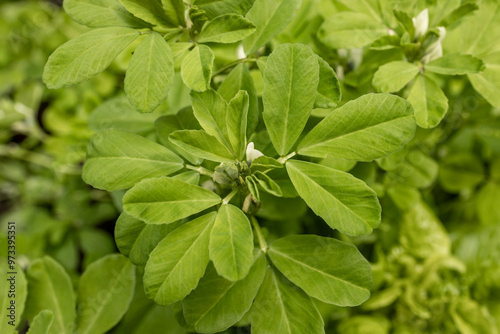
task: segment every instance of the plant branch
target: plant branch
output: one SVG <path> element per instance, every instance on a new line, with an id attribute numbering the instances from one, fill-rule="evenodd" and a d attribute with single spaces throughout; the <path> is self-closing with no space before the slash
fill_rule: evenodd
<path id="1" fill-rule="evenodd" d="M 265 253 L 267 252 L 268 246 L 266 242 L 260 227 L 255 217 L 253 216 L 254 215 L 250 216 L 251 221 L 254 228 L 254 230 L 257 235 L 259 243 L 260 249 Z"/>
<path id="2" fill-rule="evenodd" d="M 286 163 L 286 161 L 293 157 L 298 153 L 295 152 L 293 152 L 283 157 L 280 157 L 277 161 L 282 164 Z"/>
<path id="3" fill-rule="evenodd" d="M 197 172 L 202 175 L 207 175 L 205 176 L 213 177 L 213 173 L 214 174 L 212 171 L 205 168 L 201 166 L 194 166 L 186 164 L 185 167 L 186 168 Z"/>
<path id="4" fill-rule="evenodd" d="M 233 191 L 225 197 L 222 202 L 223 202 L 223 205 L 225 205 L 229 203 L 234 196 L 235 196 L 238 191 L 238 189 L 233 189 L 235 190 L 231 190 Z"/>

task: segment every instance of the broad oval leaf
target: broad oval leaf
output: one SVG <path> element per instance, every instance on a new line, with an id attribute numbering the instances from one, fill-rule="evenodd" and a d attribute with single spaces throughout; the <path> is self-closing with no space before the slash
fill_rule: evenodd
<path id="1" fill-rule="evenodd" d="M 49 89 L 54 89 L 76 84 L 95 76 L 105 70 L 118 55 L 139 36 L 139 32 L 135 29 L 115 27 L 103 28 L 90 31 L 67 42 L 54 51 L 46 63 L 43 75 L 43 80 Z"/>
<path id="2" fill-rule="evenodd" d="M 420 70 L 418 66 L 412 63 L 405 61 L 394 61 L 383 65 L 375 73 L 373 79 L 373 85 L 378 91 L 385 92 L 397 92 L 406 86 L 418 74 Z"/>
<path id="3" fill-rule="evenodd" d="M 63 3 L 64 10 L 74 21 L 92 28 L 109 27 L 119 27 L 144 28 L 150 26 L 147 23 L 135 17 L 122 6 L 119 0 L 65 0 Z"/>
<path id="4" fill-rule="evenodd" d="M 88 119 L 88 127 L 95 132 L 103 131 L 109 129 L 115 129 L 133 132 L 146 137 L 148 135 L 154 132 L 153 124 L 159 116 L 159 113 L 141 114 L 131 105 L 128 99 L 123 93 L 117 96 L 105 101 L 92 111 Z"/>
<path id="5" fill-rule="evenodd" d="M 194 116 L 192 109 L 188 107 L 181 110 L 175 115 L 169 115 L 158 118 L 155 123 L 156 136 L 160 143 L 173 151 L 178 153 L 190 162 L 197 165 L 201 163 L 203 159 L 189 153 L 180 147 L 171 142 L 169 138 L 170 134 L 178 130 L 191 129 L 202 129 Z"/>
<path id="6" fill-rule="evenodd" d="M 251 9 L 247 13 L 246 18 L 255 24 L 256 28 L 255 32 L 244 40 L 243 45 L 246 54 L 252 54 L 269 41 L 287 26 L 292 20 L 300 6 L 302 1 L 300 0 L 276 0 L 272 1 L 266 0 L 255 0 L 255 2 Z"/>
<path id="7" fill-rule="evenodd" d="M 486 64 L 486 68 L 483 72 L 475 74 L 467 74 L 470 81 L 475 90 L 479 92 L 489 103 L 498 108 L 500 108 L 500 85 L 497 83 L 500 82 L 500 51 L 498 51 L 482 57 L 482 58 Z M 500 6 L 498 11 L 500 14 Z"/>
<path id="8" fill-rule="evenodd" d="M 424 66 L 425 70 L 436 73 L 440 74 L 449 75 L 462 75 L 470 73 L 477 73 L 485 69 L 485 65 L 481 59 L 469 55 L 455 54 L 446 55 L 435 60 L 429 63 Z"/>
<path id="9" fill-rule="evenodd" d="M 374 20 L 367 15 L 362 13 L 346 12 L 341 12 L 328 17 L 318 31 L 318 37 L 322 42 L 331 48 L 336 49 L 350 49 L 363 47 L 388 34 L 388 28 L 382 24 Z"/>
<path id="10" fill-rule="evenodd" d="M 200 9 L 204 11 L 208 18 L 210 20 L 221 15 L 232 13 L 240 14 L 241 15 L 245 15 L 252 6 L 256 0 L 196 0 L 196 6 Z"/>
<path id="11" fill-rule="evenodd" d="M 169 137 L 171 141 L 184 150 L 192 155 L 205 159 L 220 162 L 235 163 L 236 158 L 230 150 L 215 137 L 210 135 L 203 130 L 179 130 L 172 133 Z"/>
<path id="12" fill-rule="evenodd" d="M 73 328 L 76 316 L 75 308 L 76 306 L 75 296 L 70 278 L 62 266 L 50 257 L 46 256 L 34 261 L 27 272 L 28 285 L 29 293 L 26 305 L 26 315 L 29 318 L 33 317 L 43 310 L 48 310 L 52 312 L 54 317 L 52 325 L 49 331 L 50 334 L 73 333 Z"/>
<path id="13" fill-rule="evenodd" d="M 50 333 L 50 329 L 54 319 L 53 312 L 49 310 L 43 310 L 34 317 L 26 334 L 48 334 Z M 4 333 L 7 334 L 7 332 Z"/>
<path id="14" fill-rule="evenodd" d="M 230 101 L 242 90 L 246 91 L 249 97 L 249 106 L 247 120 L 247 131 L 246 129 L 247 136 L 250 136 L 254 131 L 259 120 L 259 108 L 257 92 L 253 79 L 248 68 L 245 64 L 239 64 L 232 70 L 224 80 L 218 89 L 220 96 L 227 101 Z"/>
<path id="15" fill-rule="evenodd" d="M 144 281 L 144 286 L 147 296 L 160 305 L 167 305 L 182 299 L 185 297 L 197 286 L 198 282 L 203 275 L 209 262 L 209 253 L 208 248 L 211 230 L 216 216 L 215 211 L 205 215 L 191 221 L 178 228 L 166 236 L 151 253 L 145 268 Z"/>
<path id="16" fill-rule="evenodd" d="M 193 91 L 191 93 L 193 111 L 196 118 L 199 122 L 202 128 L 209 134 L 217 138 L 222 143 L 229 147 L 230 147 L 227 131 L 227 111 L 228 107 L 227 103 L 222 96 L 212 89 L 210 89 L 200 93 Z"/>
<path id="17" fill-rule="evenodd" d="M 181 66 L 181 75 L 184 82 L 191 89 L 198 92 L 202 92 L 210 88 L 213 65 L 215 57 L 214 53 L 208 46 L 202 45 L 196 45 L 185 57 Z"/>
<path id="18" fill-rule="evenodd" d="M 96 134 L 91 140 L 87 149 L 87 160 L 83 168 L 82 177 L 85 182 L 97 188 L 111 191 L 130 188 L 142 179 L 171 174 L 183 168 L 183 160 L 166 148 L 159 144 L 155 143 L 135 134 L 115 129 L 111 129 Z"/>
<path id="19" fill-rule="evenodd" d="M 307 122 L 316 97 L 319 80 L 319 67 L 317 57 L 309 47 L 301 44 L 280 44 L 268 58 L 264 75 L 264 85 L 263 102 L 264 108 L 263 117 L 272 142 L 278 153 L 284 155 L 289 152 L 299 137 Z"/>
<path id="20" fill-rule="evenodd" d="M 411 90 L 407 99 L 413 106 L 416 120 L 418 125 L 424 128 L 431 128 L 437 126 L 444 117 L 448 109 L 448 100 L 446 96 L 439 86 L 430 78 L 426 76 L 418 76 L 411 88 Z"/>
<path id="21" fill-rule="evenodd" d="M 335 72 L 328 63 L 319 56 L 318 55 L 319 71 L 319 81 L 316 98 L 314 106 L 320 108 L 333 108 L 339 103 L 341 99 L 341 95 L 340 84 L 338 80 L 337 76 Z"/>
<path id="22" fill-rule="evenodd" d="M 141 19 L 154 25 L 159 25 L 169 27 L 175 27 L 175 25 L 170 22 L 163 9 L 162 5 L 161 0 L 150 0 L 146 1 L 140 0 L 119 0 L 122 5 L 131 13 L 135 16 Z"/>
<path id="23" fill-rule="evenodd" d="M 368 94 L 349 102 L 334 111 L 308 133 L 298 146 L 298 153 L 307 156 L 323 158 L 329 155 L 337 159 L 345 159 L 363 161 L 369 161 L 386 156 L 402 148 L 414 135 L 416 128 L 412 105 L 402 98 L 387 94 Z"/>
<path id="24" fill-rule="evenodd" d="M 241 40 L 250 35 L 255 31 L 255 26 L 252 22 L 237 14 L 225 14 L 217 17 L 207 22 L 204 26 L 198 37 L 198 42 L 203 43 L 213 42 L 216 43 L 234 43 Z"/>
<path id="25" fill-rule="evenodd" d="M 273 268 L 268 268 L 264 279 L 251 310 L 251 323 L 252 333 L 259 334 L 290 334 L 299 333 L 324 334 L 324 324 L 321 315 L 312 301 L 309 296 Z"/>
<path id="26" fill-rule="evenodd" d="M 162 36 L 156 32 L 152 32 L 142 41 L 135 51 L 132 57 L 127 70 L 124 84 L 125 91 L 132 105 L 139 111 L 143 113 L 148 113 L 154 111 L 166 97 L 173 82 L 174 72 L 174 63 L 171 49 L 168 44 Z"/>
<path id="27" fill-rule="evenodd" d="M 135 267 L 122 255 L 113 254 L 104 257 L 96 261 L 89 265 L 81 277 L 78 286 L 78 309 L 79 313 L 77 329 L 77 333 L 82 334 L 105 333 L 117 324 L 126 312 L 133 297 L 135 282 Z"/>
<path id="28" fill-rule="evenodd" d="M 172 22 L 175 26 L 183 25 L 181 26 L 186 26 L 185 13 L 185 6 L 183 0 L 161 0 L 162 4 L 165 14 L 171 23 Z"/>
<path id="29" fill-rule="evenodd" d="M 184 315 L 187 323 L 193 326 L 197 332 L 206 333 L 213 333 L 225 330 L 241 319 L 249 310 L 256 295 L 265 275 L 266 263 L 265 256 L 259 252 L 247 276 L 241 280 L 235 282 L 227 280 L 218 275 L 214 267 L 209 265 L 205 274 L 194 291 L 189 296 L 183 300 Z"/>
<path id="30" fill-rule="evenodd" d="M 134 265 L 142 266 L 147 263 L 149 256 L 152 251 L 163 238 L 182 224 L 182 221 L 170 224 L 147 224 L 123 212 L 117 219 L 114 232 L 115 236 L 116 245 L 121 253 L 129 258 Z"/>
<path id="31" fill-rule="evenodd" d="M 368 235 L 379 225 L 381 217 L 381 208 L 375 192 L 362 181 L 347 173 L 328 167 L 312 163 L 300 161 L 290 161 L 285 165 L 291 180 L 298 193 L 315 213 L 324 219 L 329 226 L 349 235 Z"/>
<path id="32" fill-rule="evenodd" d="M 238 208 L 230 204 L 225 204 L 220 207 L 218 211 L 214 226 L 210 235 L 210 242 L 209 246 L 210 258 L 214 265 L 219 275 L 231 281 L 236 281 L 245 277 L 248 273 L 253 262 L 253 251 L 254 247 L 252 230 L 250 222 L 244 213 Z"/>
<path id="33" fill-rule="evenodd" d="M 228 138 L 232 148 L 236 156 L 239 160 L 243 160 L 247 145 L 247 124 L 249 105 L 249 96 L 247 92 L 242 89 L 229 103 L 226 122 L 227 122 L 227 128 Z"/>
<path id="34" fill-rule="evenodd" d="M 128 214 L 149 224 L 166 224 L 171 223 L 202 211 L 220 203 L 221 199 L 219 196 L 207 189 L 172 178 L 166 177 L 162 177 L 143 180 L 127 192 L 123 198 L 124 207 L 124 211 Z"/>
<path id="35" fill-rule="evenodd" d="M 372 284 L 371 269 L 369 264 L 354 245 L 345 243 L 335 239 L 309 235 L 299 235 L 297 236 L 290 236 L 277 240 L 271 244 L 268 253 L 273 263 L 284 276 L 301 288 L 309 295 L 324 302 L 340 306 L 357 306 L 369 298 Z"/>

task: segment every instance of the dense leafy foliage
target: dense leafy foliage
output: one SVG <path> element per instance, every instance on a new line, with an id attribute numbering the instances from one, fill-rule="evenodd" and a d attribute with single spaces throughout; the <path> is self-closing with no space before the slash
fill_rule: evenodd
<path id="1" fill-rule="evenodd" d="M 10 216 L 26 229 L 19 235 L 20 270 L 18 308 L 32 333 L 201 333 L 232 332 L 242 327 L 256 333 L 496 333 L 500 326 L 499 245 L 500 153 L 498 131 L 500 5 L 493 0 L 469 1 L 225 0 L 149 0 L 63 0 L 64 12 L 78 24 L 70 23 L 56 7 L 31 3 L 1 5 L 8 13 L 45 13 L 62 28 L 28 36 L 51 45 L 4 54 L 2 64 L 19 64 L 8 68 L 20 78 L 0 83 L 6 135 L 2 137 L 2 194 L 8 195 Z M 30 75 L 29 64 L 40 64 L 47 58 L 44 69 Z M 8 334 L 16 328 L 0 326 Z"/>

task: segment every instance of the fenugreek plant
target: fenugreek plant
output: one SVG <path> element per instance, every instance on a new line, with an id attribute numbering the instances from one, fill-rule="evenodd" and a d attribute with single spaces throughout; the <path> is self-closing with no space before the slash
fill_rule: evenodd
<path id="1" fill-rule="evenodd" d="M 294 199 L 303 202 L 332 229 L 352 237 L 370 234 L 381 222 L 381 207 L 376 193 L 362 180 L 338 168 L 339 161 L 370 162 L 401 150 L 413 137 L 417 127 L 435 127 L 447 112 L 446 98 L 429 73 L 450 75 L 478 73 L 486 68 L 481 59 L 461 54 L 441 57 L 444 27 L 462 18 L 474 4 L 442 9 L 442 18 L 434 19 L 437 28 L 428 29 L 428 10 L 414 18 L 398 9 L 365 12 L 366 8 L 341 0 L 336 14 L 320 23 L 313 49 L 299 38 L 275 37 L 290 24 L 301 4 L 301 0 L 209 1 L 149 0 L 64 0 L 64 9 L 76 21 L 93 29 L 59 47 L 48 60 L 43 77 L 49 89 L 77 84 L 102 72 L 119 56 L 128 64 L 123 85 L 127 98 L 121 97 L 100 107 L 93 123 L 98 131 L 89 144 L 82 178 L 95 188 L 107 190 L 124 205 L 116 224 L 115 239 L 119 250 L 138 266 L 144 266 L 143 282 L 146 295 L 160 305 L 172 305 L 188 329 L 203 333 L 215 333 L 236 325 L 250 325 L 253 333 L 324 333 L 324 322 L 313 300 L 340 306 L 357 306 L 369 299 L 372 280 L 370 265 L 353 244 L 330 237 L 308 234 L 278 236 L 265 233 L 269 220 L 262 220 L 258 212 L 284 198 L 284 210 L 293 209 Z M 362 47 L 372 43 L 373 50 L 396 50 L 401 58 L 380 67 L 373 77 L 373 86 L 383 93 L 363 93 L 341 104 L 341 86 L 332 65 L 344 71 L 340 61 L 329 59 L 329 49 Z M 381 167 L 390 171 L 400 154 L 378 161 Z M 408 83 L 411 88 L 407 100 L 387 93 L 401 91 Z M 122 110 L 126 125 L 113 123 Z M 473 76 L 470 81 L 477 86 L 485 83 Z M 130 113 L 131 108 L 149 115 Z M 104 123 L 104 113 L 113 126 Z"/>

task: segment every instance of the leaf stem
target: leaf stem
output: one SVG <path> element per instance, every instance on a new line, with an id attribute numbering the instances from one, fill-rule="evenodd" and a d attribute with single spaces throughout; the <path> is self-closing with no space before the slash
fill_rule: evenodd
<path id="1" fill-rule="evenodd" d="M 280 157 L 277 161 L 282 164 L 283 164 L 288 160 L 293 157 L 298 153 L 295 152 L 293 152 L 283 157 Z"/>
<path id="2" fill-rule="evenodd" d="M 235 189 L 223 199 L 223 203 L 222 203 L 223 205 L 227 205 L 234 196 L 235 196 L 238 191 L 238 189 Z"/>
<path id="3" fill-rule="evenodd" d="M 205 176 L 213 177 L 213 172 L 201 166 L 194 166 L 186 164 L 185 167 L 186 168 L 197 172 L 202 175 L 207 175 Z"/>
<path id="4" fill-rule="evenodd" d="M 240 63 L 251 62 L 256 62 L 257 60 L 258 59 L 250 58 L 242 58 L 244 59 L 239 59 L 224 66 L 219 69 L 214 73 L 213 72 L 212 78 L 226 71 L 227 70 L 232 68 L 240 64 Z"/>
<path id="5" fill-rule="evenodd" d="M 266 242 L 260 227 L 258 223 L 256 218 L 252 215 L 253 216 L 250 216 L 251 221 L 254 228 L 254 230 L 257 235 L 259 243 L 260 249 L 265 253 L 267 252 L 268 246 Z"/>

